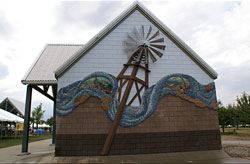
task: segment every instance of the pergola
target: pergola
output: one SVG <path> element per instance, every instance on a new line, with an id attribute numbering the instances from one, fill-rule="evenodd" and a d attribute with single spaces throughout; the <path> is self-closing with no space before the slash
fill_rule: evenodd
<path id="1" fill-rule="evenodd" d="M 24 127 L 23 136 L 22 149 L 22 153 L 28 153 L 28 149 L 29 129 L 30 116 L 32 97 L 32 89 L 34 89 L 53 101 L 54 105 L 53 114 L 53 123 L 52 140 L 52 144 L 56 143 L 55 142 L 56 128 L 56 108 L 57 86 L 57 79 L 55 78 L 54 71 L 75 54 L 79 50 L 84 46 L 81 44 L 47 44 L 32 65 L 22 80 L 21 79 L 22 84 L 27 85 L 26 95 L 25 110 Z M 48 92 L 51 87 L 52 91 L 52 95 Z"/>

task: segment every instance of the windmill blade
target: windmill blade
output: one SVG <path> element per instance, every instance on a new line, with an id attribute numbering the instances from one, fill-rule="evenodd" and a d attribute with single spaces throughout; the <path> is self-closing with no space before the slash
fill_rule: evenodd
<path id="1" fill-rule="evenodd" d="M 128 55 L 131 55 L 132 53 L 132 51 L 133 53 L 136 47 L 134 48 L 131 47 L 129 48 L 126 47 L 126 51 L 127 49 L 126 53 L 127 51 Z"/>
<path id="2" fill-rule="evenodd" d="M 136 49 L 138 44 L 133 41 L 132 42 L 126 41 L 124 41 L 124 46 L 127 51 L 129 54 Z"/>
<path id="3" fill-rule="evenodd" d="M 136 30 L 138 29 L 134 28 L 134 33 L 133 31 L 134 36 L 138 39 L 138 41 L 142 40 L 142 36 L 140 36 L 140 33 Z"/>
<path id="4" fill-rule="evenodd" d="M 163 55 L 164 54 L 158 51 L 153 48 L 149 47 L 149 49 L 153 51 L 157 56 L 162 57 Z"/>
<path id="5" fill-rule="evenodd" d="M 132 42 L 133 42 L 137 44 L 139 43 L 139 40 L 137 39 L 132 36 L 128 35 L 128 39 Z"/>
<path id="6" fill-rule="evenodd" d="M 159 29 L 150 39 L 149 37 L 149 41 L 158 36 L 159 35 L 160 35 Z"/>
<path id="7" fill-rule="evenodd" d="M 144 40 L 144 26 L 142 24 L 142 34 Z"/>
<path id="8" fill-rule="evenodd" d="M 163 45 L 158 45 L 150 44 L 150 46 L 163 50 L 165 50 L 165 46 Z"/>
<path id="9" fill-rule="evenodd" d="M 157 60 L 149 49 L 148 48 L 149 55 L 153 63 L 157 61 Z"/>
<path id="10" fill-rule="evenodd" d="M 152 27 L 150 25 L 149 31 L 148 31 L 146 39 L 148 38 L 152 30 Z"/>
<path id="11" fill-rule="evenodd" d="M 124 41 L 124 45 L 128 46 L 126 47 L 128 48 L 133 47 L 137 47 L 137 42 L 131 41 L 132 42 L 126 41 Z"/>
<path id="12" fill-rule="evenodd" d="M 162 38 L 149 42 L 152 43 L 160 43 L 164 42 L 164 38 Z"/>

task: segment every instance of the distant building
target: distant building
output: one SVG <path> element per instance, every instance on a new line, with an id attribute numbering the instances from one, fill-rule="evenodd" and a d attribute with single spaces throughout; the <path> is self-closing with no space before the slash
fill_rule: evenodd
<path id="1" fill-rule="evenodd" d="M 6 97 L 0 104 L 0 108 L 5 110 L 20 117 L 24 118 L 25 105 L 24 103 L 9 97 Z"/>

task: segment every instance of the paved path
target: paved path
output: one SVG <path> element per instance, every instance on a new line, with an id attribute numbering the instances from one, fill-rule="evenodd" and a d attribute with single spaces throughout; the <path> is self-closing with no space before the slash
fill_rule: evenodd
<path id="1" fill-rule="evenodd" d="M 250 141 L 246 141 L 242 140 L 240 141 L 222 141 L 222 144 L 237 144 L 250 145 Z"/>
<path id="2" fill-rule="evenodd" d="M 0 163 L 250 163 L 250 160 L 244 159 L 234 158 L 230 158 L 225 152 L 221 150 L 211 151 L 198 151 L 194 152 L 172 153 L 150 154 L 145 155 L 141 155 L 105 156 L 78 157 L 54 157 L 54 146 L 50 146 L 51 143 L 51 139 L 46 140 L 30 143 L 29 148 L 30 155 L 17 156 L 21 151 L 21 145 L 0 149 Z"/>
<path id="3" fill-rule="evenodd" d="M 101 157 L 103 156 L 87 157 L 55 157 L 53 161 L 53 163 L 103 163 L 218 163 L 250 163 L 250 160 L 235 158 L 231 158 L 224 152 L 220 150 L 216 151 L 198 151 L 194 152 L 176 153 L 166 153 L 156 154 L 138 155 L 134 155 L 112 156 L 107 156 Z"/>
<path id="4" fill-rule="evenodd" d="M 32 154 L 28 155 L 17 156 L 21 154 L 21 145 L 14 146 L 0 149 L 0 163 L 29 163 L 27 162 L 36 163 L 51 163 L 54 157 L 54 146 L 50 146 L 50 145 L 52 142 L 51 138 L 47 140 L 45 140 L 29 143 L 29 151 Z"/>

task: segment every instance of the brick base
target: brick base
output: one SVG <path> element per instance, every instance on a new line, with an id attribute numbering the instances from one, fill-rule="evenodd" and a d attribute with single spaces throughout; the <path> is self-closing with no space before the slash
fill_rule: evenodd
<path id="1" fill-rule="evenodd" d="M 175 152 L 192 151 L 212 150 L 216 150 L 221 149 L 221 141 L 220 134 L 219 130 L 205 130 L 201 131 L 189 131 L 148 133 L 138 133 L 116 134 L 115 138 L 110 151 L 110 155 L 138 154 L 159 153 Z M 106 138 L 108 134 L 56 134 L 56 147 L 55 156 L 87 156 L 100 155 L 103 146 Z"/>

